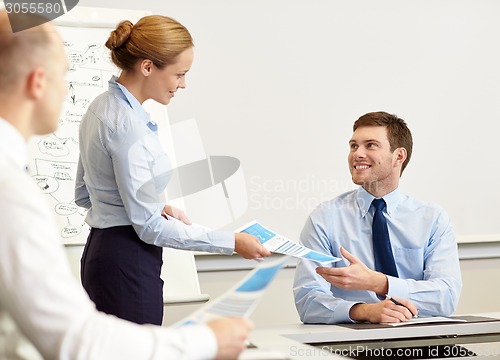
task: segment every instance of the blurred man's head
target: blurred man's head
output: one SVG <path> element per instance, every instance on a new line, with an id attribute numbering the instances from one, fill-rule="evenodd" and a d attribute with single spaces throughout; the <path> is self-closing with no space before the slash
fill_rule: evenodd
<path id="1" fill-rule="evenodd" d="M 37 16 L 30 14 L 8 14 L 3 9 L 0 13 L 0 116 L 4 118 L 18 128 L 26 139 L 33 134 L 44 134 L 52 132 L 56 129 L 64 98 L 67 92 L 67 88 L 64 79 L 68 65 L 61 38 L 52 24 L 48 23 L 13 34 L 9 20 L 19 22 L 30 21 L 30 17 Z"/>

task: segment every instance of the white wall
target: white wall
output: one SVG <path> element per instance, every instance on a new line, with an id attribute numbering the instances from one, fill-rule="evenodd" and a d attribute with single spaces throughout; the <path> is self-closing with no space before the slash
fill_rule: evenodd
<path id="1" fill-rule="evenodd" d="M 500 223 L 497 219 L 500 205 L 500 194 L 495 185 L 500 182 L 500 172 L 496 159 L 500 112 L 500 52 L 498 45 L 500 2 L 493 0 L 432 0 L 412 1 L 390 0 L 325 0 L 303 1 L 294 0 L 252 1 L 214 0 L 155 1 L 107 0 L 104 6 L 146 10 L 175 17 L 190 29 L 196 43 L 196 57 L 191 73 L 187 76 L 188 88 L 180 93 L 169 106 L 169 118 L 175 122 L 193 117 L 197 119 L 207 153 L 213 155 L 231 155 L 241 160 L 249 194 L 249 211 L 231 229 L 256 217 L 291 239 L 296 239 L 307 215 L 320 202 L 352 188 L 346 162 L 347 146 L 353 121 L 366 112 L 380 110 L 396 113 L 406 119 L 414 133 L 415 143 L 414 155 L 402 181 L 402 188 L 407 193 L 442 205 L 451 214 L 458 237 L 479 240 L 484 238 L 500 240 Z M 103 6 L 101 1 L 81 0 L 79 6 Z"/>

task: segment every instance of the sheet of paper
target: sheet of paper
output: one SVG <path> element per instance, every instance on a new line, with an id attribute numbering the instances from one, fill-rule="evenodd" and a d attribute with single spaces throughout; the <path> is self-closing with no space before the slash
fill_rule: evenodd
<path id="1" fill-rule="evenodd" d="M 279 271 L 286 263 L 289 259 L 289 256 L 283 256 L 278 259 L 267 259 L 263 261 L 256 267 L 244 278 L 232 288 L 222 295 L 215 299 L 210 301 L 205 305 L 184 319 L 173 325 L 175 327 L 197 323 L 204 323 L 217 318 L 226 317 L 239 317 L 248 318 L 261 298 L 268 286 L 275 277 Z"/>
<path id="2" fill-rule="evenodd" d="M 237 230 L 237 232 L 244 232 L 256 236 L 263 245 L 265 247 L 270 251 L 275 253 L 284 254 L 317 262 L 322 265 L 339 261 L 341 259 L 330 255 L 321 253 L 305 247 L 282 236 L 268 229 L 258 222 L 254 220 Z"/>
<path id="3" fill-rule="evenodd" d="M 384 323 L 384 325 L 395 326 L 416 325 L 414 324 L 436 323 L 460 322 L 467 322 L 464 319 L 452 318 L 436 316 L 437 317 L 421 317 L 413 318 L 405 322 L 395 323 Z"/>

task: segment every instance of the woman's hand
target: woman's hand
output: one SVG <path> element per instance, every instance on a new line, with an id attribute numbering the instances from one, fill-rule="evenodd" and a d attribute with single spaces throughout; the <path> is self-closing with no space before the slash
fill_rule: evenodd
<path id="1" fill-rule="evenodd" d="M 255 236 L 245 233 L 235 233 L 235 251 L 242 257 L 248 259 L 257 259 L 272 255 L 271 252 L 264 247 Z"/>
<path id="2" fill-rule="evenodd" d="M 170 205 L 165 205 L 162 211 L 162 216 L 166 218 L 167 218 L 167 214 L 168 215 L 182 222 L 187 225 L 191 225 L 192 223 L 183 211 L 177 208 Z"/>

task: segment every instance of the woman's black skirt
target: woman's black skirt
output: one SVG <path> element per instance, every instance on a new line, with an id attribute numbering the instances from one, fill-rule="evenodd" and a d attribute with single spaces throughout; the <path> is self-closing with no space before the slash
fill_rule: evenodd
<path id="1" fill-rule="evenodd" d="M 104 229 L 92 228 L 87 241 L 81 260 L 81 278 L 83 286 L 96 306 L 98 310 L 138 324 L 150 324 L 161 325 L 163 317 L 163 281 L 160 277 L 162 262 L 162 247 L 150 245 L 140 240 L 132 226 L 118 226 Z"/>

